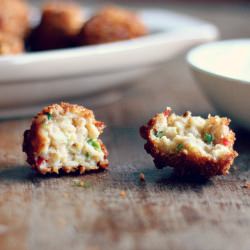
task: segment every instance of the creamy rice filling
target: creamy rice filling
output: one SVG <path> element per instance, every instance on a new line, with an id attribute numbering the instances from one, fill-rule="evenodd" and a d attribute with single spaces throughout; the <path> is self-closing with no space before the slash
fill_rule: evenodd
<path id="1" fill-rule="evenodd" d="M 230 148 L 222 144 L 218 143 L 220 139 L 228 136 L 229 132 L 228 126 L 224 125 L 221 118 L 217 116 L 211 118 L 209 115 L 208 120 L 198 116 L 191 116 L 191 112 L 187 112 L 184 116 L 179 116 L 172 114 L 167 117 L 163 114 L 158 115 L 157 122 L 151 130 L 150 133 L 150 137 L 160 150 L 167 153 L 177 153 L 181 151 L 187 154 L 190 152 L 196 152 L 203 156 L 215 159 L 216 160 L 221 158 L 230 152 Z"/>
<path id="2" fill-rule="evenodd" d="M 65 115 L 60 115 L 56 114 L 55 116 L 49 114 L 44 120 L 44 122 L 41 126 L 40 131 L 40 135 L 43 137 L 44 143 L 39 153 L 36 157 L 41 157 L 43 160 L 40 165 L 40 169 L 51 167 L 55 169 L 59 169 L 64 166 L 69 167 L 77 167 L 80 165 L 86 167 L 86 169 L 98 169 L 97 163 L 104 160 L 104 154 L 101 148 L 101 146 L 98 140 L 100 133 L 98 129 L 94 124 L 94 122 L 92 118 L 87 119 L 78 117 L 76 114 L 68 113 Z"/>

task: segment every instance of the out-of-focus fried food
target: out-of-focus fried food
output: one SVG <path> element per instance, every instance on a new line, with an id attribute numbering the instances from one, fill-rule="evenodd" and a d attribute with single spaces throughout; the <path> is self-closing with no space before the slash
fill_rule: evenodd
<path id="1" fill-rule="evenodd" d="M 25 1 L 21 0 L 0 0 L 0 32 L 3 33 L 11 34 L 12 36 L 16 36 L 21 38 L 25 38 L 29 29 L 29 11 L 28 6 Z"/>
<path id="2" fill-rule="evenodd" d="M 102 141 L 98 138 L 103 131 L 104 127 L 104 123 L 96 120 L 92 111 L 81 106 L 67 103 L 62 103 L 60 104 L 54 104 L 44 108 L 33 120 L 32 123 L 31 128 L 24 133 L 23 151 L 27 154 L 27 161 L 31 166 L 42 174 L 51 173 L 59 173 L 59 171 L 63 171 L 67 173 L 78 171 L 82 174 L 86 171 L 108 168 L 108 161 L 107 159 L 108 153 L 105 146 Z"/>
<path id="3" fill-rule="evenodd" d="M 136 14 L 126 10 L 111 6 L 105 8 L 100 11 L 89 20 L 85 23 L 79 35 L 79 45 L 86 45 L 106 43 L 130 39 L 142 36 L 147 34 L 147 29 L 143 23 Z"/>
<path id="4" fill-rule="evenodd" d="M 78 34 L 82 26 L 83 22 L 83 16 L 80 7 L 76 5 L 71 3 L 54 2 L 46 4 L 43 8 L 41 20 L 40 24 L 33 31 L 29 39 L 31 50 L 50 50 L 55 49 L 70 47 Z"/>
<path id="5" fill-rule="evenodd" d="M 233 146 L 235 139 L 235 134 L 229 127 L 230 120 L 227 118 L 222 118 L 218 116 L 213 116 L 209 115 L 207 119 L 197 116 L 192 116 L 190 112 L 185 112 L 181 117 L 171 112 L 170 108 L 168 108 L 162 113 L 158 114 L 150 120 L 146 126 L 141 127 L 141 135 L 147 142 L 145 146 L 146 151 L 153 156 L 156 167 L 161 168 L 165 166 L 173 167 L 179 175 L 199 175 L 205 177 L 209 177 L 217 175 L 226 175 L 228 172 L 235 158 L 238 154 L 233 150 Z"/>
<path id="6" fill-rule="evenodd" d="M 0 55 L 7 55 L 14 54 L 18 54 L 23 52 L 24 48 L 23 40 L 17 37 L 4 33 L 0 33 Z"/>

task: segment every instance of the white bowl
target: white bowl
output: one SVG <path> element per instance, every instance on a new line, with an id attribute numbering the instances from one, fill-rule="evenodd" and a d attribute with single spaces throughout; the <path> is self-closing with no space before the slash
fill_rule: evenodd
<path id="1" fill-rule="evenodd" d="M 226 115 L 245 128 L 250 129 L 250 39 L 242 39 L 240 40 L 231 40 L 215 42 L 200 46 L 191 50 L 187 56 L 187 60 L 196 79 L 201 88 L 215 107 L 221 114 Z"/>
<path id="2" fill-rule="evenodd" d="M 134 81 L 137 78 L 149 73 L 157 67 L 160 63 L 165 62 L 177 54 L 191 46 L 216 39 L 218 34 L 217 29 L 214 25 L 208 23 L 191 17 L 165 10 L 155 9 L 141 9 L 138 13 L 150 30 L 150 34 L 144 37 L 132 40 L 94 46 L 89 46 L 51 51 L 43 52 L 30 53 L 14 56 L 4 56 L 0 57 L 0 116 L 8 109 L 15 109 L 21 107 L 31 106 L 55 100 L 64 100 L 65 98 L 85 96 L 91 94 L 123 84 Z M 39 15 L 35 8 L 33 18 L 35 21 Z"/>

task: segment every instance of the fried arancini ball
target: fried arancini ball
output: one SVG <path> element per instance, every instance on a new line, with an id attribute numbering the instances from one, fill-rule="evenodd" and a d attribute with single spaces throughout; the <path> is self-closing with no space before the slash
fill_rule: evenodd
<path id="1" fill-rule="evenodd" d="M 86 171 L 101 169 L 104 169 L 108 167 L 108 161 L 107 159 L 108 153 L 105 146 L 102 141 L 98 138 L 103 131 L 104 127 L 104 123 L 96 120 L 92 111 L 81 106 L 67 103 L 63 103 L 59 104 L 54 104 L 44 108 L 44 109 L 33 118 L 32 124 L 30 129 L 24 132 L 23 150 L 27 155 L 27 161 L 34 169 L 43 174 L 64 172 L 68 173 L 78 171 L 82 174 Z"/>
<path id="2" fill-rule="evenodd" d="M 1 33 L 5 33 L 22 38 L 25 38 L 29 29 L 29 10 L 28 6 L 26 2 L 22 0 L 0 0 L 0 31 Z"/>
<path id="3" fill-rule="evenodd" d="M 146 126 L 141 127 L 140 131 L 141 135 L 147 142 L 145 145 L 145 150 L 154 157 L 154 162 L 157 168 L 161 168 L 167 166 L 173 167 L 179 175 L 191 175 L 202 176 L 207 178 L 217 175 L 226 175 L 233 163 L 234 159 L 238 154 L 233 150 L 233 146 L 235 139 L 235 134 L 229 127 L 230 120 L 227 118 L 222 118 L 218 116 L 213 116 L 209 115 L 207 119 L 205 119 L 199 116 L 192 116 L 190 112 L 185 112 L 181 117 L 172 112 L 171 108 L 167 108 L 163 113 L 158 114 L 150 120 Z"/>
<path id="4" fill-rule="evenodd" d="M 101 10 L 89 20 L 85 23 L 79 35 L 79 44 L 82 45 L 100 44 L 130 39 L 142 36 L 147 34 L 147 29 L 141 20 L 137 17 L 135 13 L 116 7 L 107 7 Z"/>
<path id="5" fill-rule="evenodd" d="M 30 41 L 31 50 L 50 50 L 55 49 L 70 47 L 78 34 L 82 26 L 83 22 L 83 16 L 80 7 L 74 4 L 70 3 L 57 2 L 53 2 L 47 4 L 43 7 L 41 21 L 39 25 L 32 32 L 29 39 Z"/>
<path id="6" fill-rule="evenodd" d="M 23 40 L 17 37 L 5 33 L 1 33 L 0 31 L 0 55 L 5 55 L 18 54 L 23 52 L 24 50 L 24 45 Z"/>

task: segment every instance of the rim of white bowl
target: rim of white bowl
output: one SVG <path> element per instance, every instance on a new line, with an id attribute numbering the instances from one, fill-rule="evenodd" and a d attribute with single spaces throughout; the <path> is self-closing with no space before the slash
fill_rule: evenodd
<path id="1" fill-rule="evenodd" d="M 248 43 L 250 48 L 250 39 L 248 38 L 244 38 L 240 39 L 235 39 L 225 40 L 208 43 L 201 45 L 198 46 L 192 49 L 188 52 L 186 56 L 186 60 L 191 67 L 196 70 L 200 72 L 205 73 L 211 76 L 216 77 L 222 78 L 237 83 L 241 83 L 250 85 L 250 80 L 248 80 L 238 77 L 229 76 L 222 72 L 223 73 L 214 72 L 211 70 L 207 69 L 198 63 L 194 60 L 195 55 L 206 49 L 210 47 L 215 47 L 220 46 L 224 44 L 237 43 Z"/>

